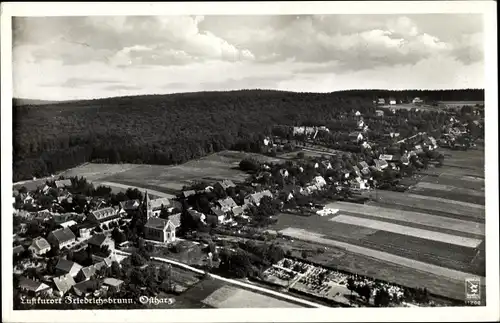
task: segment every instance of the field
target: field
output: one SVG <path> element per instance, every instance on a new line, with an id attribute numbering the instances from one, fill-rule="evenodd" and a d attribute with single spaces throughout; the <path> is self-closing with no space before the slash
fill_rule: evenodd
<path id="1" fill-rule="evenodd" d="M 300 306 L 274 298 L 232 286 L 227 285 L 218 289 L 202 301 L 204 303 L 214 308 L 296 308 Z"/>
<path id="2" fill-rule="evenodd" d="M 89 163 L 70 169 L 59 174 L 66 177 L 81 176 L 97 184 L 110 186 L 116 192 L 124 190 L 129 187 L 135 187 L 142 190 L 147 189 L 152 195 L 170 197 L 195 180 L 205 180 L 213 182 L 218 180 L 229 179 L 235 182 L 243 182 L 248 175 L 238 169 L 239 163 L 244 158 L 251 157 L 263 162 L 282 162 L 284 159 L 273 158 L 257 154 L 229 151 L 223 151 L 195 160 L 190 161 L 184 164 L 174 166 L 134 164 L 97 164 Z M 13 187 L 25 186 L 29 189 L 33 189 L 44 183 L 44 179 L 33 181 L 23 181 Z"/>
<path id="3" fill-rule="evenodd" d="M 294 248 L 293 256 L 302 257 L 298 244 L 304 244 L 303 250 L 311 250 L 307 260 L 407 286 L 427 287 L 431 293 L 464 300 L 464 278 L 478 277 L 484 280 L 485 270 L 485 258 L 484 153 L 481 149 L 470 151 L 443 150 L 446 156 L 444 166 L 427 170 L 413 182 L 409 191 L 403 193 L 377 190 L 362 193 L 374 200 L 364 205 L 341 202 L 330 203 L 326 207 L 340 210 L 336 215 L 323 217 L 316 216 L 304 217 L 284 213 L 280 215 L 274 229 L 294 240 L 288 243 Z M 327 247 L 327 251 L 314 253 L 319 246 Z"/>

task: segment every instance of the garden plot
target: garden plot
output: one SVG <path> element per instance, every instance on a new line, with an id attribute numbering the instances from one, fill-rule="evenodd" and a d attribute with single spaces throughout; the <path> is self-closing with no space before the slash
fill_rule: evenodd
<path id="1" fill-rule="evenodd" d="M 339 215 L 330 220 L 332 221 L 371 228 L 372 229 L 386 231 L 425 239 L 463 246 L 472 248 L 476 248 L 482 241 L 482 240 L 458 236 L 432 231 L 426 230 L 380 221 L 363 218 L 361 218 L 345 215 Z"/>
<path id="2" fill-rule="evenodd" d="M 484 224 L 445 217 L 416 212 L 402 211 L 369 205 L 361 205 L 343 202 L 337 202 L 329 204 L 327 207 L 339 209 L 343 211 L 362 214 L 383 219 L 395 220 L 423 225 L 436 228 L 452 230 L 484 236 L 485 232 Z"/>
<path id="3" fill-rule="evenodd" d="M 219 308 L 297 308 L 301 306 L 264 295 L 227 285 L 221 288 L 220 288 L 205 298 L 202 302 L 212 307 Z"/>

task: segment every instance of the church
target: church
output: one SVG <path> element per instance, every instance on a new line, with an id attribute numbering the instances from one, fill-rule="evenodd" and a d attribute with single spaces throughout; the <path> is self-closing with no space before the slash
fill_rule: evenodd
<path id="1" fill-rule="evenodd" d="M 170 215 L 168 219 L 159 218 L 162 208 L 171 209 L 171 204 L 168 198 L 162 198 L 151 200 L 146 190 L 142 206 L 147 218 L 147 222 L 144 228 L 145 239 L 163 243 L 175 242 L 176 238 L 176 234 L 177 230 L 180 226 L 180 214 L 176 214 Z"/>

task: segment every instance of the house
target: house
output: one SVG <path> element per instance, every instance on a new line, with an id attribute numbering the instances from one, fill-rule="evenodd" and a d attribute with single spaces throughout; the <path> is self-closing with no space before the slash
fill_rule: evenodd
<path id="1" fill-rule="evenodd" d="M 311 183 L 311 184 L 315 186 L 319 189 L 320 189 L 326 186 L 327 184 L 325 180 L 322 176 L 317 176 L 315 177 L 314 177 Z"/>
<path id="2" fill-rule="evenodd" d="M 52 288 L 46 284 L 39 281 L 37 281 L 24 277 L 20 277 L 18 286 L 21 291 L 33 296 L 37 296 L 45 294 L 51 294 L 52 292 Z"/>
<path id="3" fill-rule="evenodd" d="M 25 251 L 24 247 L 20 245 L 16 245 L 18 246 L 13 247 L 13 255 L 16 256 L 17 256 L 21 254 Z"/>
<path id="4" fill-rule="evenodd" d="M 359 142 L 359 141 L 363 140 L 363 134 L 360 132 L 353 132 L 349 134 L 349 138 L 353 141 Z"/>
<path id="5" fill-rule="evenodd" d="M 90 212 L 90 213 L 88 217 L 89 220 L 98 223 L 101 227 L 106 224 L 106 225 L 113 221 L 118 221 L 119 218 L 120 220 L 120 215 L 117 208 L 110 207 L 106 207 Z"/>
<path id="6" fill-rule="evenodd" d="M 122 201 L 118 204 L 120 204 L 120 209 L 123 211 L 127 213 L 132 211 L 136 211 L 139 207 L 140 206 L 140 202 L 138 199 L 135 199 L 131 200 Z"/>
<path id="7" fill-rule="evenodd" d="M 380 110 L 376 110 L 375 113 L 377 117 L 383 117 L 384 115 L 384 111 Z"/>
<path id="8" fill-rule="evenodd" d="M 222 180 L 224 181 L 220 181 L 214 184 L 214 188 L 220 189 L 224 191 L 225 192 L 228 188 L 232 187 L 236 187 L 236 185 L 230 180 Z"/>
<path id="9" fill-rule="evenodd" d="M 245 204 L 254 204 L 257 206 L 259 206 L 261 199 L 265 196 L 269 196 L 267 197 L 273 198 L 273 197 L 272 193 L 268 190 L 264 190 L 266 191 L 259 192 L 252 194 L 247 195 L 244 200 L 245 202 Z"/>
<path id="10" fill-rule="evenodd" d="M 188 191 L 183 191 L 181 194 L 182 197 L 186 199 L 187 198 L 193 195 L 196 195 L 196 191 L 192 190 L 186 190 Z"/>
<path id="11" fill-rule="evenodd" d="M 366 161 L 361 161 L 360 163 L 359 161 L 359 166 L 362 170 L 364 169 L 368 169 L 369 166 Z"/>
<path id="12" fill-rule="evenodd" d="M 53 231 L 48 235 L 47 239 L 53 247 L 54 245 L 60 249 L 69 246 L 75 242 L 76 241 L 76 237 L 69 227 L 67 227 L 63 229 L 58 229 Z"/>
<path id="13" fill-rule="evenodd" d="M 389 104 L 392 105 L 396 105 L 397 103 L 396 99 L 394 98 L 390 98 L 389 100 Z"/>
<path id="14" fill-rule="evenodd" d="M 80 270 L 81 270 L 82 266 L 77 263 L 68 260 L 63 258 L 60 258 L 55 268 L 56 270 L 56 274 L 60 275 L 64 275 L 69 274 L 73 277 L 76 277 Z"/>
<path id="15" fill-rule="evenodd" d="M 107 246 L 110 251 L 111 249 L 111 251 L 115 249 L 115 245 L 114 241 L 111 237 L 104 234 L 96 234 L 90 238 L 87 242 L 88 246 L 93 250 L 99 251 L 102 247 Z"/>
<path id="16" fill-rule="evenodd" d="M 149 201 L 149 203 L 145 203 L 147 210 L 148 218 L 152 216 L 153 217 L 159 217 L 162 210 L 162 208 L 164 208 L 168 210 L 171 206 L 171 203 L 169 199 L 165 197 L 161 198 L 155 199 Z M 146 191 L 146 196 L 149 200 L 149 198 Z"/>
<path id="17" fill-rule="evenodd" d="M 380 105 L 385 105 L 385 99 L 383 98 L 378 98 L 377 103 Z"/>
<path id="18" fill-rule="evenodd" d="M 321 162 L 322 164 L 327 170 L 332 169 L 332 166 L 330 162 L 328 161 L 323 161 Z"/>
<path id="19" fill-rule="evenodd" d="M 407 155 L 403 155 L 400 160 L 402 164 L 406 166 L 409 165 L 409 157 Z"/>
<path id="20" fill-rule="evenodd" d="M 346 169 L 342 169 L 344 170 L 341 170 L 341 173 L 345 179 L 349 178 L 350 176 L 350 171 Z"/>
<path id="21" fill-rule="evenodd" d="M 231 212 L 234 207 L 237 207 L 237 205 L 234 200 L 230 197 L 228 197 L 224 199 L 219 199 L 216 203 L 224 213 Z"/>
<path id="22" fill-rule="evenodd" d="M 71 181 L 70 179 L 66 179 L 64 180 L 59 180 L 55 181 L 55 184 L 58 189 L 62 189 L 66 187 L 71 187 L 72 185 Z"/>
<path id="23" fill-rule="evenodd" d="M 51 247 L 48 241 L 42 237 L 38 237 L 34 239 L 33 239 L 32 243 L 28 249 L 34 254 L 39 256 L 44 254 L 50 251 Z"/>
<path id="24" fill-rule="evenodd" d="M 393 161 L 398 160 L 396 159 L 398 158 L 393 155 L 385 154 L 381 154 L 379 157 L 380 160 L 384 160 L 388 162 L 389 161 Z"/>
<path id="25" fill-rule="evenodd" d="M 362 147 L 366 149 L 371 149 L 371 147 L 366 141 L 362 143 Z"/>
<path id="26" fill-rule="evenodd" d="M 81 297 L 84 296 L 88 296 L 96 292 L 100 288 L 99 283 L 97 280 L 87 280 L 73 285 L 73 290 L 77 296 Z"/>
<path id="27" fill-rule="evenodd" d="M 238 206 L 232 209 L 233 216 L 237 217 L 239 216 L 243 216 L 244 214 L 244 208 L 242 206 Z"/>
<path id="28" fill-rule="evenodd" d="M 363 190 L 368 189 L 367 185 L 366 184 L 366 180 L 361 179 L 360 177 L 356 177 L 353 181 L 352 179 L 350 187 L 356 190 Z"/>
<path id="29" fill-rule="evenodd" d="M 71 290 L 71 289 L 76 283 L 74 279 L 70 274 L 65 274 L 67 275 L 62 275 L 58 277 L 54 277 L 53 280 L 55 287 L 56 287 L 54 292 L 57 296 L 61 297 L 69 291 Z"/>
<path id="30" fill-rule="evenodd" d="M 217 217 L 219 223 L 226 223 L 231 221 L 231 218 L 229 214 L 227 214 L 219 208 L 216 207 L 212 207 L 211 210 L 213 214 Z"/>
<path id="31" fill-rule="evenodd" d="M 114 292 L 119 292 L 121 287 L 124 282 L 124 281 L 119 279 L 113 278 L 105 278 L 103 281 L 103 285 L 106 286 L 108 286 L 108 290 L 111 292 L 116 293 Z"/>
<path id="32" fill-rule="evenodd" d="M 88 280 L 94 277 L 101 269 L 109 267 L 111 265 L 108 265 L 106 261 L 102 260 L 92 265 L 85 267 L 81 268 L 81 269 L 77 275 L 76 278 L 79 282 Z"/>
<path id="33" fill-rule="evenodd" d="M 415 97 L 412 101 L 413 104 L 422 104 L 423 102 L 423 100 L 421 98 L 417 97 Z"/>
<path id="34" fill-rule="evenodd" d="M 428 137 L 428 138 L 432 145 L 434 149 L 438 148 L 437 142 L 435 138 L 431 136 Z"/>
<path id="35" fill-rule="evenodd" d="M 77 225 L 77 222 L 73 220 L 69 220 L 71 221 L 67 221 L 59 224 L 59 227 L 60 225 L 63 229 L 65 228 L 69 228 L 75 225 Z"/>
<path id="36" fill-rule="evenodd" d="M 146 240 L 151 240 L 164 243 L 167 242 L 171 242 L 175 241 L 176 237 L 176 228 L 174 224 L 170 221 L 165 219 L 153 217 L 149 219 L 144 227 L 144 232 Z"/>
<path id="37" fill-rule="evenodd" d="M 353 168 L 353 171 L 357 177 L 361 177 L 362 173 L 361 175 L 360 169 L 356 166 L 351 167 Z"/>
<path id="38" fill-rule="evenodd" d="M 362 115 L 361 114 L 359 111 L 356 111 L 355 113 L 355 117 L 356 115 L 357 117 Z"/>
<path id="39" fill-rule="evenodd" d="M 383 160 L 376 159 L 374 160 L 375 166 L 376 168 L 380 170 L 382 170 L 388 167 L 388 165 L 387 161 Z"/>
<path id="40" fill-rule="evenodd" d="M 365 125 L 363 120 L 359 120 L 357 123 L 357 128 L 359 129 L 363 129 L 364 125 Z"/>

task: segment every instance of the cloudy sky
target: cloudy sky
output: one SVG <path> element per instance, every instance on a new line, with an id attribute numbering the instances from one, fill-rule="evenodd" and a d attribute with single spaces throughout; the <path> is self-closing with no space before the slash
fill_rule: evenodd
<path id="1" fill-rule="evenodd" d="M 149 16 L 33 17 L 13 19 L 13 45 L 14 97 L 37 99 L 60 100 L 142 94 L 262 88 L 314 92 L 329 92 L 338 90 L 371 88 L 402 89 L 484 88 L 483 20 L 481 15 L 437 14 L 414 15 L 273 15 L 261 16 Z"/>

